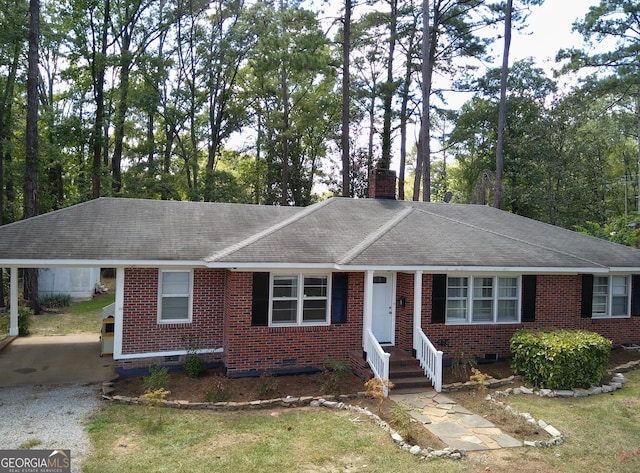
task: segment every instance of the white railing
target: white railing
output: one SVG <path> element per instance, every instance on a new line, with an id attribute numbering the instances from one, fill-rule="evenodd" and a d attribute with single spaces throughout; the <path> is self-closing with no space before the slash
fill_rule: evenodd
<path id="1" fill-rule="evenodd" d="M 384 351 L 370 329 L 365 331 L 364 350 L 367 355 L 367 361 L 373 372 L 375 377 L 382 379 L 384 383 L 388 382 L 389 376 L 389 364 L 390 354 Z M 385 397 L 388 395 L 388 389 L 386 384 L 383 386 Z"/>
<path id="2" fill-rule="evenodd" d="M 419 361 L 421 366 L 424 370 L 425 374 L 429 377 L 436 392 L 441 392 L 442 388 L 442 362 L 443 352 L 436 349 L 421 329 L 419 329 L 418 332 L 419 340 L 416 352 L 416 357 Z"/>

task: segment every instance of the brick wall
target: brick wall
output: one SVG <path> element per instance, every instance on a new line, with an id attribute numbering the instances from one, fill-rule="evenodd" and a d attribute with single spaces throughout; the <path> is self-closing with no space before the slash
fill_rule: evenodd
<path id="1" fill-rule="evenodd" d="M 431 299 L 432 275 L 423 275 L 423 315 L 422 322 L 423 330 L 437 348 L 443 351 L 445 359 L 473 356 L 484 358 L 486 354 L 501 357 L 510 356 L 509 341 L 514 332 L 519 329 L 579 329 L 597 332 L 617 344 L 638 343 L 640 339 L 640 317 L 635 317 L 620 319 L 593 319 L 580 317 L 581 295 L 581 275 L 538 275 L 536 294 L 536 321 L 531 323 L 475 325 L 448 325 L 431 323 Z"/>
<path id="2" fill-rule="evenodd" d="M 372 169 L 369 182 L 369 192 L 368 194 L 370 198 L 379 199 L 396 199 L 396 172 L 392 170 Z"/>
<path id="3" fill-rule="evenodd" d="M 224 361 L 228 376 L 258 375 L 262 370 L 283 371 L 300 371 L 320 368 L 328 358 L 349 361 L 349 351 L 362 346 L 362 325 L 364 278 L 362 273 L 349 273 L 348 312 L 349 316 L 346 323 L 327 326 L 311 327 L 263 327 L 251 325 L 252 273 L 238 272 L 230 272 L 227 276 L 227 290 L 225 300 L 225 321 L 224 330 L 226 335 Z"/>
<path id="4" fill-rule="evenodd" d="M 413 324 L 414 274 L 412 273 L 397 273 L 396 282 L 396 323 L 395 346 L 411 354 L 413 347 Z M 404 297 L 405 303 L 404 309 L 399 302 L 401 297 Z"/>
<path id="5" fill-rule="evenodd" d="M 192 348 L 205 348 L 214 349 L 223 347 L 223 305 L 225 290 L 225 272 L 221 270 L 194 269 L 192 323 L 158 324 L 158 268 L 130 268 L 125 270 L 123 321 L 123 354 L 148 353 L 184 350 Z M 128 365 L 141 365 L 142 361 L 126 363 Z"/>

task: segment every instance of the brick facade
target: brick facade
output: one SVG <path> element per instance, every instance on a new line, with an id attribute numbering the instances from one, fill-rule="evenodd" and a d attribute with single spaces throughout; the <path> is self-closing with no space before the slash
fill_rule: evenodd
<path id="1" fill-rule="evenodd" d="M 192 349 L 219 349 L 223 347 L 223 305 L 225 289 L 225 270 L 194 269 L 192 323 L 158 324 L 158 292 L 159 272 L 158 268 L 127 268 L 125 272 L 123 319 L 122 354 L 126 355 L 133 354 L 184 351 Z M 171 364 L 171 360 L 156 357 L 124 360 L 115 360 L 116 368 L 131 369 L 158 364 Z M 210 354 L 205 356 L 206 362 L 220 361 L 220 355 Z"/>
<path id="2" fill-rule="evenodd" d="M 125 270 L 123 329 L 123 354 L 149 353 L 151 357 L 116 361 L 116 368 L 128 369 L 160 364 L 180 363 L 181 358 L 169 360 L 151 354 L 162 352 L 183 351 L 192 348 L 223 349 L 222 353 L 210 354 L 205 357 L 206 361 L 223 363 L 228 376 L 258 375 L 267 370 L 278 372 L 299 372 L 321 368 L 326 359 L 353 360 L 362 349 L 364 293 L 364 273 L 349 273 L 348 314 L 346 323 L 312 327 L 269 327 L 252 325 L 252 272 L 194 269 L 193 319 L 191 323 L 157 324 L 158 296 L 158 268 Z M 531 323 L 503 324 L 447 325 L 443 323 L 432 323 L 432 274 L 423 274 L 422 329 L 436 347 L 444 352 L 445 359 L 464 357 L 492 358 L 509 356 L 509 341 L 515 331 L 522 328 L 554 329 L 583 329 L 597 332 L 610 339 L 617 345 L 640 342 L 640 317 L 617 319 L 593 319 L 580 317 L 581 275 L 538 275 L 536 287 L 536 321 Z M 396 279 L 396 306 L 395 345 L 410 353 L 412 349 L 414 273 L 398 273 Z M 406 302 L 403 308 L 399 301 L 402 296 Z"/>
<path id="3" fill-rule="evenodd" d="M 348 314 L 347 323 L 312 327 L 268 327 L 251 325 L 252 273 L 230 272 L 228 276 L 225 325 L 225 344 L 224 363 L 228 376 L 257 375 L 266 370 L 277 372 L 296 372 L 321 368 L 324 362 L 330 358 L 345 361 L 349 359 L 349 351 L 362 346 L 362 326 L 364 277 L 362 273 L 353 273 L 349 275 Z"/>

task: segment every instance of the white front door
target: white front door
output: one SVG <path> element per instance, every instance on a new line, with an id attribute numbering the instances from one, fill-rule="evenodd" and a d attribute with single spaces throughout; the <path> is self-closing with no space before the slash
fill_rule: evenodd
<path id="1" fill-rule="evenodd" d="M 373 290 L 372 319 L 372 332 L 380 344 L 394 345 L 394 308 L 393 273 L 374 273 Z"/>

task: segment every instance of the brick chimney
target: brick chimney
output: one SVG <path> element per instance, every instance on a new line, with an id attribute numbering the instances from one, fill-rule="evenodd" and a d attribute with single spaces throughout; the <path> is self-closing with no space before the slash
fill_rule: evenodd
<path id="1" fill-rule="evenodd" d="M 380 199 L 396 199 L 396 172 L 392 170 L 380 169 L 373 169 L 370 176 L 369 189 L 369 198 Z"/>

